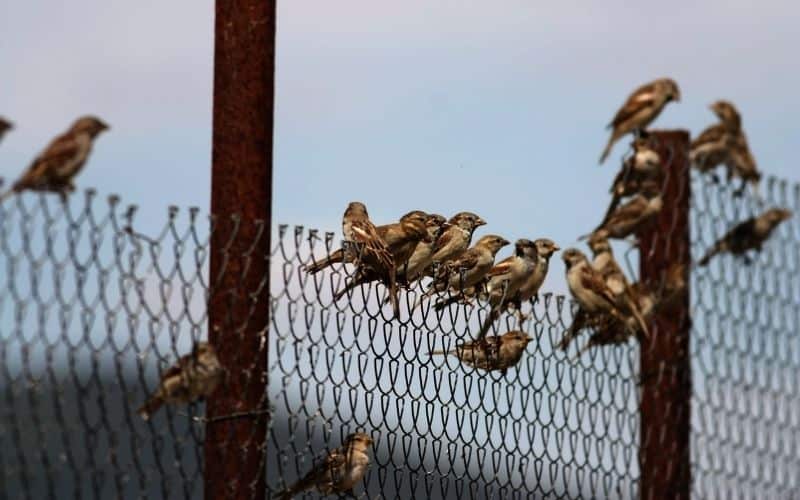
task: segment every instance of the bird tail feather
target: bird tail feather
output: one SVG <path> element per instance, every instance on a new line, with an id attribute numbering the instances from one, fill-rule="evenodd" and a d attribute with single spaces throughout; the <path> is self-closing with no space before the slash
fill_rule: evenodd
<path id="1" fill-rule="evenodd" d="M 599 160 L 599 164 L 603 164 L 609 155 L 617 139 L 616 133 L 612 133 L 606 146 L 601 155 Z"/>

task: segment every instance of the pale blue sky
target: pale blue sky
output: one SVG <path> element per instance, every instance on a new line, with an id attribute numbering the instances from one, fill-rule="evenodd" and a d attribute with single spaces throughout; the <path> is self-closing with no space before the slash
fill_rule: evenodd
<path id="1" fill-rule="evenodd" d="M 617 147 L 603 169 L 595 163 L 607 136 L 603 128 L 632 87 L 656 77 L 672 75 L 682 86 L 684 101 L 668 107 L 656 126 L 687 127 L 695 133 L 714 119 L 706 104 L 722 96 L 739 104 L 753 147 L 764 172 L 795 179 L 794 150 L 800 136 L 794 117 L 800 112 L 796 91 L 800 78 L 794 52 L 800 41 L 796 23 L 799 7 L 792 2 L 682 1 L 660 4 L 621 2 L 500 2 L 410 0 L 402 2 L 291 0 L 279 4 L 274 211 L 275 221 L 337 230 L 343 206 L 352 199 L 365 200 L 375 221 L 384 222 L 416 207 L 448 214 L 470 208 L 490 222 L 485 230 L 514 238 L 548 236 L 567 247 L 594 225 L 607 199 L 606 189 L 624 147 Z M 208 207 L 213 29 L 212 0 L 140 1 L 84 0 L 66 3 L 53 1 L 7 2 L 0 6 L 0 60 L 5 70 L 0 89 L 0 113 L 16 121 L 18 129 L 0 144 L 0 176 L 15 177 L 41 147 L 80 113 L 97 113 L 113 126 L 101 140 L 79 186 L 123 194 L 123 201 L 140 204 L 140 224 L 156 226 L 164 217 L 167 205 Z"/>

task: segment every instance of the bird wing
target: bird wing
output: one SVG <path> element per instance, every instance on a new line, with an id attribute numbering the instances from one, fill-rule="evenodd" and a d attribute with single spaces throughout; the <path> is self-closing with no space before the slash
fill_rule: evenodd
<path id="1" fill-rule="evenodd" d="M 479 251 L 473 248 L 468 250 L 458 258 L 454 260 L 451 264 L 454 270 L 468 269 L 472 269 L 478 264 L 479 258 Z"/>
<path id="2" fill-rule="evenodd" d="M 615 306 L 615 300 L 613 292 L 608 288 L 602 276 L 588 266 L 581 270 L 580 278 L 582 286 L 596 295 L 613 307 Z"/>
<path id="3" fill-rule="evenodd" d="M 487 272 L 486 277 L 498 276 L 510 273 L 513 265 L 514 260 L 514 256 L 510 256 L 500 262 Z"/>
<path id="4" fill-rule="evenodd" d="M 651 83 L 638 88 L 628 99 L 622 107 L 618 111 L 611 123 L 607 126 L 610 128 L 615 128 L 622 123 L 626 121 L 646 107 L 652 106 L 655 102 L 656 98 L 655 84 Z"/>
<path id="5" fill-rule="evenodd" d="M 436 241 L 433 247 L 433 253 L 435 254 L 440 250 L 448 245 L 453 239 L 455 235 L 456 228 L 452 227 L 444 231 L 441 235 Z"/>
<path id="6" fill-rule="evenodd" d="M 353 223 L 352 228 L 353 238 L 355 242 L 364 245 L 364 254 L 374 256 L 378 264 L 387 269 L 392 269 L 394 265 L 392 256 L 385 242 L 379 234 L 376 227 L 369 221 L 358 221 Z"/>
<path id="7" fill-rule="evenodd" d="M 716 143 L 720 141 L 725 137 L 727 132 L 725 128 L 722 124 L 717 124 L 707 128 L 691 142 L 691 148 L 693 149 L 706 144 Z"/>
<path id="8" fill-rule="evenodd" d="M 623 221 L 629 221 L 638 218 L 647 207 L 647 200 L 641 196 L 637 196 L 627 203 L 615 209 L 609 216 L 605 222 L 601 227 L 618 224 Z"/>
<path id="9" fill-rule="evenodd" d="M 72 174 L 70 167 L 71 160 L 76 159 L 83 151 L 85 144 L 77 139 L 73 134 L 65 133 L 54 139 L 48 146 L 34 161 L 30 171 L 35 170 L 39 175 L 50 176 L 54 175 L 61 176 L 68 176 Z"/>

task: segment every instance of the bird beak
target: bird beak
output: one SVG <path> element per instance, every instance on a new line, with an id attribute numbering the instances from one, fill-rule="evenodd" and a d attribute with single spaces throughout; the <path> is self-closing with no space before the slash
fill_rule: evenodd
<path id="1" fill-rule="evenodd" d="M 503 246 L 510 244 L 511 243 L 507 240 L 505 239 L 501 239 L 503 240 L 501 241 Z"/>
<path id="2" fill-rule="evenodd" d="M 476 221 L 475 224 L 476 227 L 485 225 L 487 224 L 486 221 L 479 217 Z"/>
<path id="3" fill-rule="evenodd" d="M 554 252 L 559 251 L 562 249 L 557 245 L 553 245 L 552 249 L 553 249 Z"/>

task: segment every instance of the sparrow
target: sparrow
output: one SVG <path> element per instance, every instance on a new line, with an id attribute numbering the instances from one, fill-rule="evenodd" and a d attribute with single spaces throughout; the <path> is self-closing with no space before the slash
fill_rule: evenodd
<path id="1" fill-rule="evenodd" d="M 3 136 L 9 131 L 13 129 L 13 124 L 2 117 L 0 117 L 0 140 L 2 140 Z"/>
<path id="2" fill-rule="evenodd" d="M 612 131 L 610 138 L 600 158 L 600 165 L 604 162 L 616 141 L 628 133 L 643 130 L 659 115 L 667 103 L 671 101 L 680 101 L 680 91 L 676 82 L 668 78 L 661 78 L 637 88 L 628 98 L 624 104 L 619 110 L 612 121 L 608 126 Z"/>
<path id="3" fill-rule="evenodd" d="M 637 322 L 644 332 L 646 332 L 646 315 L 642 309 L 639 300 L 646 288 L 641 286 L 639 290 L 634 290 L 614 256 L 613 251 L 607 239 L 595 237 L 589 239 L 589 245 L 593 253 L 592 268 L 599 273 L 608 288 L 614 295 L 618 306 L 624 310 L 630 311 L 632 318 Z M 652 309 L 652 304 L 649 304 L 648 308 Z M 633 331 L 636 325 L 634 323 Z"/>
<path id="4" fill-rule="evenodd" d="M 438 214 L 430 214 L 426 222 L 426 226 L 430 242 L 422 241 L 419 243 L 411 256 L 406 263 L 401 274 L 401 279 L 407 283 L 411 283 L 421 277 L 423 271 L 431 265 L 434 252 L 434 246 L 441 233 L 449 227 L 449 224 L 445 218 Z"/>
<path id="5" fill-rule="evenodd" d="M 431 239 L 427 234 L 426 222 L 429 216 L 421 211 L 413 211 L 406 214 L 396 223 L 377 226 L 377 233 L 386 244 L 395 259 L 396 267 L 403 265 L 414 251 L 419 242 L 427 241 Z M 328 256 L 305 267 L 306 272 L 314 274 L 325 268 L 337 263 L 353 263 L 355 259 L 355 253 L 346 251 L 346 237 L 343 247 L 333 252 Z M 343 222 L 343 234 L 346 226 Z"/>
<path id="6" fill-rule="evenodd" d="M 624 295 L 630 286 L 630 284 L 622 269 L 614 257 L 612 249 L 607 239 L 600 235 L 594 234 L 589 239 L 588 244 L 593 254 L 592 267 L 601 275 L 607 286 L 617 298 Z"/>
<path id="7" fill-rule="evenodd" d="M 205 342 L 199 342 L 195 347 L 192 353 L 181 357 L 176 364 L 163 373 L 158 388 L 136 412 L 146 421 L 164 404 L 186 404 L 209 396 L 216 390 L 223 378 L 223 369 L 217 357 L 215 349 L 209 344 Z"/>
<path id="8" fill-rule="evenodd" d="M 330 451 L 325 458 L 300 480 L 275 496 L 280 500 L 288 500 L 301 493 L 311 490 L 315 490 L 324 496 L 335 494 L 346 494 L 355 498 L 353 490 L 357 483 L 361 482 L 370 466 L 370 451 L 373 441 L 366 433 L 357 432 L 348 436 L 341 447 Z"/>
<path id="9" fill-rule="evenodd" d="M 693 167 L 702 173 L 712 172 L 716 167 L 728 163 L 731 150 L 741 130 L 741 118 L 739 112 L 732 103 L 720 99 L 709 106 L 712 111 L 719 118 L 719 122 L 705 129 L 692 142 L 690 146 L 690 162 Z M 719 180 L 714 176 L 715 180 Z"/>
<path id="10" fill-rule="evenodd" d="M 412 211 L 403 216 L 398 223 L 379 227 L 378 232 L 386 243 L 394 262 L 395 281 L 403 271 L 409 258 L 420 243 L 430 243 L 432 240 L 428 234 L 426 223 L 428 216 L 425 212 L 417 211 Z M 341 290 L 336 293 L 334 297 L 337 301 L 351 290 L 363 284 L 381 279 L 381 273 L 372 269 L 366 269 L 353 279 Z M 391 302 L 391 295 L 388 300 Z"/>
<path id="11" fill-rule="evenodd" d="M 594 346 L 625 343 L 640 328 L 635 317 L 628 317 L 623 323 L 612 315 L 603 312 L 589 313 L 584 308 L 578 308 L 572 323 L 557 346 L 561 351 L 566 351 L 571 343 L 583 330 L 588 329 L 592 331 L 588 343 L 576 353 L 576 358 L 580 357 L 582 353 Z M 657 305 L 655 296 L 648 288 L 638 283 L 634 283 L 630 289 L 643 318 L 650 319 Z"/>
<path id="12" fill-rule="evenodd" d="M 645 337 L 649 337 L 649 330 L 636 302 L 630 300 L 618 301 L 613 291 L 608 286 L 600 273 L 591 266 L 585 254 L 571 247 L 562 254 L 567 270 L 567 283 L 572 295 L 585 312 L 592 315 L 600 313 L 612 316 L 616 320 L 623 324 L 627 324 L 627 319 L 631 317 L 635 318 L 638 328 Z M 631 333 L 637 333 L 637 329 L 632 329 Z"/>
<path id="13" fill-rule="evenodd" d="M 624 198 L 640 193 L 648 183 L 654 183 L 658 185 L 663 185 L 664 177 L 660 156 L 655 150 L 651 148 L 649 139 L 639 137 L 633 141 L 632 146 L 634 153 L 624 161 L 622 167 L 616 176 L 610 189 L 612 199 L 604 217 L 605 221 Z"/>
<path id="14" fill-rule="evenodd" d="M 497 235 L 487 235 L 480 238 L 476 244 L 458 257 L 449 261 L 437 269 L 436 277 L 422 298 L 426 298 L 449 289 L 457 293 L 474 286 L 481 282 L 488 272 L 492 269 L 497 252 L 511 242 Z"/>
<path id="15" fill-rule="evenodd" d="M 514 296 L 510 299 L 509 303 L 515 306 L 520 322 L 524 321 L 528 317 L 522 311 L 522 303 L 528 301 L 537 295 L 548 273 L 550 259 L 555 252 L 560 250 L 560 247 L 551 240 L 546 238 L 541 238 L 534 241 L 535 263 L 533 270 L 524 281 Z"/>
<path id="16" fill-rule="evenodd" d="M 488 371 L 501 371 L 504 375 L 509 368 L 517 364 L 521 359 L 526 347 L 533 339 L 521 331 L 510 331 L 502 335 L 486 337 L 471 342 L 459 343 L 454 349 L 446 351 L 435 351 L 429 354 L 434 355 L 455 355 L 462 363 L 475 368 Z"/>
<path id="17" fill-rule="evenodd" d="M 459 256 L 467 250 L 470 244 L 472 236 L 476 228 L 486 224 L 486 222 L 474 213 L 466 212 L 460 212 L 452 217 L 448 222 L 449 227 L 445 229 L 435 242 L 431 259 L 432 264 L 438 263 L 442 264 Z"/>
<path id="18" fill-rule="evenodd" d="M 536 244 L 532 241 L 527 239 L 520 239 L 515 242 L 515 253 L 494 266 L 486 275 L 487 280 L 483 288 L 485 297 L 490 306 L 490 313 L 479 332 L 478 338 L 484 338 L 491 325 L 510 304 L 522 286 L 535 271 L 537 262 Z"/>
<path id="19" fill-rule="evenodd" d="M 611 238 L 624 239 L 640 230 L 650 223 L 653 218 L 663 209 L 663 201 L 657 183 L 645 183 L 642 187 L 642 191 L 624 204 L 614 209 L 600 225 L 591 234 L 581 237 L 581 239 L 594 237 L 601 238 Z"/>
<path id="20" fill-rule="evenodd" d="M 780 208 L 772 208 L 759 216 L 750 218 L 735 226 L 713 245 L 711 249 L 697 262 L 699 266 L 706 266 L 711 258 L 720 253 L 729 252 L 737 256 L 743 256 L 746 264 L 751 264 L 751 259 L 744 254 L 750 250 L 760 251 L 763 244 L 770 236 L 774 229 L 783 221 L 792 217 L 791 211 Z"/>
<path id="21" fill-rule="evenodd" d="M 13 184 L 11 189 L 0 197 L 0 201 L 11 195 L 25 190 L 58 192 L 65 199 L 67 194 L 75 189 L 73 182 L 75 177 L 82 169 L 91 153 L 93 142 L 101 132 L 109 130 L 109 126 L 95 116 L 84 116 L 75 121 L 68 131 L 54 139 L 43 152 L 37 156 L 22 177 Z"/>
<path id="22" fill-rule="evenodd" d="M 397 291 L 395 261 L 386 243 L 380 235 L 376 227 L 370 220 L 365 205 L 359 202 L 351 202 L 344 213 L 342 226 L 344 239 L 343 243 L 344 259 L 348 262 L 353 262 L 356 266 L 354 282 L 373 275 L 388 288 L 390 300 L 395 317 L 399 316 L 399 306 L 397 298 Z"/>

